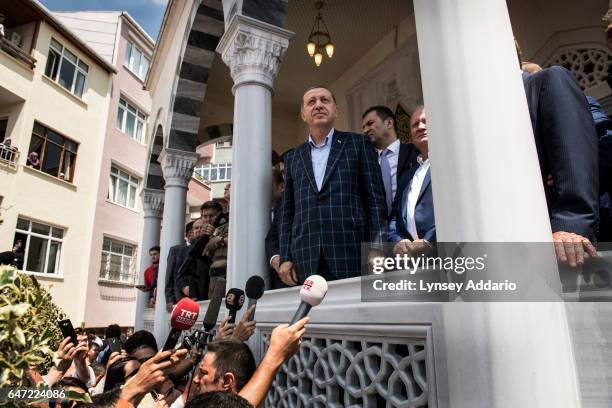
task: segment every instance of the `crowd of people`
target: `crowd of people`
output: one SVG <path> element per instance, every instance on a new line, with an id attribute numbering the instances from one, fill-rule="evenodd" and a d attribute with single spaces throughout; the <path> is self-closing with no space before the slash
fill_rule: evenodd
<path id="1" fill-rule="evenodd" d="M 231 194 L 231 183 L 225 185 L 223 198 L 205 202 L 201 205 L 199 218 L 186 224 L 185 229 L 184 242 L 174 246 L 169 249 L 166 268 L 165 295 L 166 308 L 169 312 L 175 304 L 183 297 L 187 297 L 197 300 L 208 300 L 217 286 L 225 287 L 226 277 L 229 218 L 229 202 Z M 156 246 L 149 249 L 151 263 L 145 270 L 145 283 L 137 288 L 149 293 L 149 308 L 154 306 L 157 296 L 157 287 L 160 247 Z"/>
<path id="2" fill-rule="evenodd" d="M 78 331 L 76 345 L 70 337 L 64 338 L 57 347 L 53 366 L 47 373 L 41 373 L 33 366 L 26 375 L 32 386 L 46 386 L 70 392 L 70 398 L 60 398 L 51 401 L 51 407 L 153 407 L 157 408 L 256 407 L 263 401 L 278 369 L 298 349 L 308 321 L 307 317 L 290 326 L 286 324 L 276 327 L 271 334 L 268 348 L 260 363 L 256 364 L 254 356 L 246 342 L 255 330 L 255 321 L 248 321 L 249 309 L 237 324 L 229 323 L 229 316 L 221 323 L 215 337 L 207 345 L 204 352 L 197 345 L 180 347 L 167 351 L 160 351 L 152 333 L 144 330 L 122 334 L 118 325 L 110 325 L 105 331 L 104 340 L 94 334 Z M 120 344 L 120 350 L 113 352 L 113 344 Z"/>

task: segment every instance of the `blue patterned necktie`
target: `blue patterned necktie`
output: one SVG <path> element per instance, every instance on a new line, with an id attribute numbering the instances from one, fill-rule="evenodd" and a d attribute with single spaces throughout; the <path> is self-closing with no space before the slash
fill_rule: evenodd
<path id="1" fill-rule="evenodd" d="M 381 159 L 380 164 L 383 181 L 386 195 L 386 199 L 388 214 L 388 216 L 391 212 L 393 201 L 392 181 L 391 174 L 391 168 L 387 155 L 392 152 L 386 148 L 381 154 Z"/>

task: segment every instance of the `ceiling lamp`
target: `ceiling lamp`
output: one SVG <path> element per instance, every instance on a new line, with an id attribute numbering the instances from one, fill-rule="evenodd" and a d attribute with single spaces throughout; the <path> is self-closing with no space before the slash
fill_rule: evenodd
<path id="1" fill-rule="evenodd" d="M 323 57 L 323 50 L 327 54 L 328 58 L 332 58 L 334 51 L 334 45 L 331 41 L 331 38 L 326 24 L 321 15 L 321 10 L 323 6 L 323 1 L 315 1 L 314 5 L 318 12 L 309 36 L 307 46 L 308 56 L 313 57 L 317 68 L 322 63 Z"/>

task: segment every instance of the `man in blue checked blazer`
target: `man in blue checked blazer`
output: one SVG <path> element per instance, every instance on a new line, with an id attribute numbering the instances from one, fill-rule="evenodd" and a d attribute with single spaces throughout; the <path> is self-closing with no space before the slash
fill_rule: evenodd
<path id="1" fill-rule="evenodd" d="M 369 139 L 362 135 L 337 131 L 333 126 L 337 113 L 335 98 L 329 89 L 322 87 L 308 89 L 303 97 L 301 115 L 310 132 L 308 140 L 285 156 L 285 188 L 283 199 L 280 240 L 281 264 L 279 277 L 285 284 L 293 286 L 313 274 L 319 274 L 330 280 L 352 277 L 361 275 L 361 242 L 383 243 L 386 239 L 386 223 L 387 213 L 383 183 L 376 155 Z"/>

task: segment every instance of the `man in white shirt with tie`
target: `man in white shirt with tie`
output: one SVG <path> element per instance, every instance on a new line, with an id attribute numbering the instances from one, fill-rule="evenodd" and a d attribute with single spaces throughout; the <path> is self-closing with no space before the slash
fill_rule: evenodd
<path id="1" fill-rule="evenodd" d="M 385 189 L 388 212 L 389 215 L 391 212 L 393 200 L 395 196 L 398 182 L 403 175 L 416 165 L 416 159 L 419 152 L 417 148 L 411 143 L 409 144 L 401 143 L 397 135 L 397 126 L 395 116 L 391 109 L 385 106 L 372 106 L 366 110 L 362 116 L 362 130 L 364 134 L 370 138 L 377 152 L 378 158 L 378 162 L 381 168 L 381 172 Z"/>
<path id="2" fill-rule="evenodd" d="M 416 255 L 427 252 L 431 248 L 430 243 L 435 242 L 436 238 L 433 199 L 431 184 L 430 165 L 428 151 L 428 135 L 426 121 L 426 112 L 424 106 L 418 106 L 411 116 L 410 124 L 412 140 L 420 152 L 417 158 L 417 165 L 403 177 L 399 180 L 389 224 L 389 241 L 395 242 L 394 253 Z"/>

